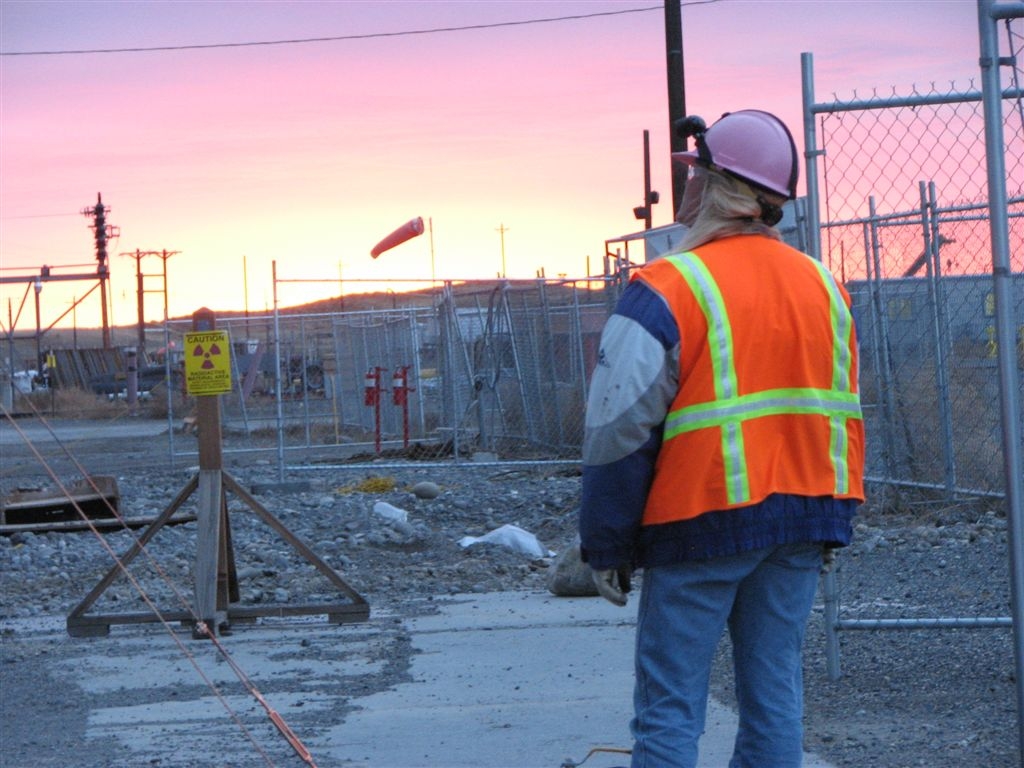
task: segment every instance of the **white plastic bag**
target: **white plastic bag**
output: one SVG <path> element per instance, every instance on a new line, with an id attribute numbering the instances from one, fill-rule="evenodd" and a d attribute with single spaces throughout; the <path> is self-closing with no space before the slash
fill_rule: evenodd
<path id="1" fill-rule="evenodd" d="M 464 548 L 479 543 L 487 543 L 499 545 L 536 558 L 554 556 L 554 552 L 545 549 L 537 539 L 535 535 L 515 525 L 506 524 L 480 537 L 466 536 L 459 540 L 458 544 Z"/>

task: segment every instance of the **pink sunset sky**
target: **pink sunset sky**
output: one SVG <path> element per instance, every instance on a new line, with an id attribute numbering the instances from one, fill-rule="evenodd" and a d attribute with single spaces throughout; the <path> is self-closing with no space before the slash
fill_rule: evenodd
<path id="1" fill-rule="evenodd" d="M 279 278 L 311 281 L 279 286 L 282 306 L 338 294 L 340 278 L 347 293 L 383 287 L 356 280 L 493 278 L 502 268 L 502 225 L 508 278 L 600 273 L 605 240 L 642 228 L 631 211 L 643 198 L 642 133 L 650 130 L 653 184 L 664 200 L 653 209 L 655 226 L 672 221 L 663 6 L 650 0 L 418 2 L 136 2 L 1 0 L 0 22 L 0 275 L 37 273 L 44 264 L 69 272 L 95 269 L 93 235 L 82 212 L 101 193 L 121 236 L 109 245 L 113 323 L 135 323 L 135 261 L 124 252 L 178 250 L 167 262 L 171 316 L 184 316 L 203 306 L 225 311 L 264 310 L 272 303 L 271 265 L 276 259 Z M 723 112 L 752 106 L 782 116 L 801 144 L 801 52 L 813 53 L 817 100 L 952 82 L 965 89 L 978 81 L 977 7 L 973 0 L 708 0 L 682 3 L 686 110 L 712 120 Z M 433 221 L 433 276 L 429 237 L 416 238 L 373 260 L 368 252 L 385 234 L 417 215 Z M 40 295 L 45 328 L 90 284 L 50 282 Z M 25 294 L 25 284 L 1 285 L 3 329 Z M 421 34 L 399 33 L 629 11 L 616 15 Z M 75 313 L 78 326 L 99 324 L 99 299 L 89 299 Z M 325 37 L 349 39 L 274 45 L 182 48 Z M 174 50 L 13 55 L 29 52 L 174 47 Z M 146 320 L 162 319 L 162 298 L 146 297 Z M 159 274 L 160 258 L 142 260 L 146 275 Z M 16 325 L 19 331 L 35 329 L 28 309 Z"/>

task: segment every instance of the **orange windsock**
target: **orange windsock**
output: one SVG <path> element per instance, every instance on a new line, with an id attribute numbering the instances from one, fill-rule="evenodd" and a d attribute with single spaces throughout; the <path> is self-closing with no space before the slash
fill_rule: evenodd
<path id="1" fill-rule="evenodd" d="M 417 217 L 404 224 L 392 232 L 374 246 L 371 252 L 371 257 L 376 258 L 382 253 L 416 236 L 423 234 L 424 230 L 424 225 L 422 217 Z"/>

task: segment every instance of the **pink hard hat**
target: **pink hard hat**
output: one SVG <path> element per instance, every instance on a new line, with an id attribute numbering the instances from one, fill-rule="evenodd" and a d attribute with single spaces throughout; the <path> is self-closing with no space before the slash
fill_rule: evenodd
<path id="1" fill-rule="evenodd" d="M 697 147 L 694 151 L 673 153 L 672 158 L 689 166 L 698 165 L 725 172 L 761 189 L 792 199 L 796 198 L 796 187 L 799 171 L 796 145 L 788 129 L 780 119 L 767 112 L 749 109 L 725 114 L 709 128 L 705 127 L 704 120 L 695 116 L 686 117 L 677 124 L 677 131 L 686 136 L 694 136 Z"/>

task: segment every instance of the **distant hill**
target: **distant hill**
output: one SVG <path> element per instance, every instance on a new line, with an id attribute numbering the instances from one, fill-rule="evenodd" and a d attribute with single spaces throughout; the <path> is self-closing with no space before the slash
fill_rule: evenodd
<path id="1" fill-rule="evenodd" d="M 384 291 L 338 296 L 302 304 L 278 307 L 281 315 L 313 314 L 324 314 L 432 306 L 441 294 L 443 287 L 440 281 L 436 287 L 403 292 Z M 480 280 L 480 281 L 452 283 L 452 292 L 457 295 L 487 294 L 507 281 L 510 291 L 528 290 L 528 294 L 536 294 L 534 287 L 537 280 Z M 572 291 L 572 284 L 550 279 L 546 286 L 549 298 L 556 301 L 559 296 Z M 274 315 L 272 310 L 250 311 L 247 316 L 255 318 Z M 226 317 L 240 317 L 245 313 L 237 311 L 215 311 L 216 315 Z M 174 321 L 191 320 L 191 315 L 170 318 Z M 149 326 L 160 326 L 158 322 Z"/>

